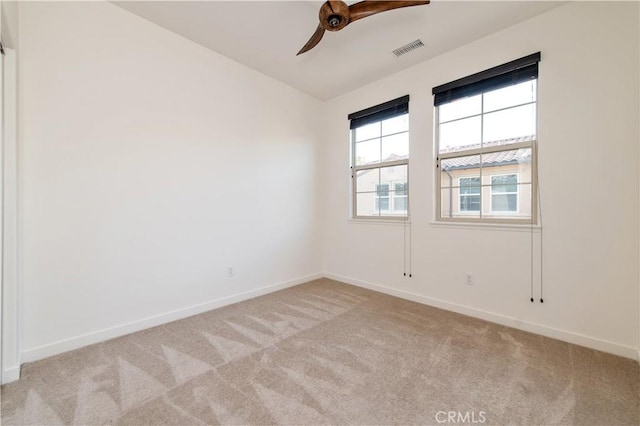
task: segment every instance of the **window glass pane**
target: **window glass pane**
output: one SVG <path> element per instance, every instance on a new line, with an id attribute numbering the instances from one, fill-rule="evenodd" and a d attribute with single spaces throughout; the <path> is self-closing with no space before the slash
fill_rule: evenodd
<path id="1" fill-rule="evenodd" d="M 453 193 L 452 195 L 453 190 L 443 189 L 441 192 L 441 217 L 446 218 L 453 217 L 452 212 L 452 207 Z"/>
<path id="2" fill-rule="evenodd" d="M 359 127 L 355 129 L 355 141 L 361 141 L 381 136 L 380 135 L 380 122 L 376 122 L 374 123 Z"/>
<path id="3" fill-rule="evenodd" d="M 389 195 L 390 185 L 387 183 L 383 183 L 376 186 L 376 195 L 379 197 L 387 197 L 387 199 Z"/>
<path id="4" fill-rule="evenodd" d="M 529 182 L 525 184 L 517 184 L 517 208 L 516 217 L 524 219 L 530 219 L 532 212 L 532 192 L 531 190 L 532 186 Z"/>
<path id="5" fill-rule="evenodd" d="M 513 174 L 509 175 L 505 175 L 491 176 L 491 213 L 518 213 L 519 207 L 519 186 L 517 183 L 517 175 Z"/>
<path id="6" fill-rule="evenodd" d="M 491 192 L 483 193 L 488 198 L 485 204 L 490 207 L 483 212 L 483 216 L 494 218 L 527 219 L 531 218 L 532 197 L 531 190 L 531 184 L 518 184 L 516 192 L 510 193 L 495 193 Z"/>
<path id="7" fill-rule="evenodd" d="M 440 201 L 441 205 L 441 218 L 454 218 L 458 217 L 471 218 L 480 218 L 480 196 L 460 196 L 459 187 L 443 188 L 441 190 L 441 197 Z"/>
<path id="8" fill-rule="evenodd" d="M 531 148 L 521 148 L 523 149 L 502 151 L 482 154 L 483 174 L 487 176 L 496 175 L 507 175 L 505 174 L 519 175 L 515 182 L 527 183 L 531 183 L 532 167 L 531 169 L 532 153 Z M 492 181 L 488 181 L 484 183 L 490 185 Z"/>
<path id="9" fill-rule="evenodd" d="M 460 194 L 459 200 L 460 204 L 459 209 L 460 212 L 480 212 L 480 194 L 476 195 L 468 195 Z"/>
<path id="10" fill-rule="evenodd" d="M 392 136 L 382 137 L 382 161 L 392 161 L 394 160 L 408 158 L 409 154 L 409 133 L 401 133 Z"/>
<path id="11" fill-rule="evenodd" d="M 376 209 L 376 201 L 375 192 L 371 192 L 367 193 L 360 193 L 356 194 L 356 216 L 377 216 L 380 214 Z"/>
<path id="12" fill-rule="evenodd" d="M 363 192 L 375 192 L 380 181 L 379 176 L 379 168 L 370 169 L 358 171 L 356 174 L 356 192 L 360 193 Z"/>
<path id="13" fill-rule="evenodd" d="M 370 164 L 380 162 L 380 139 L 374 139 L 363 142 L 359 142 L 355 143 L 355 165 L 361 165 Z"/>
<path id="14" fill-rule="evenodd" d="M 536 80 L 533 80 L 485 93 L 484 96 L 484 112 L 488 112 L 508 107 L 536 101 Z"/>
<path id="15" fill-rule="evenodd" d="M 492 193 L 513 193 L 517 192 L 517 175 L 502 175 L 500 176 L 491 176 L 491 187 Z"/>
<path id="16" fill-rule="evenodd" d="M 375 208 L 377 212 L 378 210 L 381 214 L 390 212 L 389 211 L 389 196 L 381 198 L 376 198 L 375 203 L 376 201 L 376 206 Z"/>
<path id="17" fill-rule="evenodd" d="M 384 183 L 385 182 L 407 182 L 407 165 L 397 165 L 399 166 L 386 167 L 380 168 L 380 181 Z"/>
<path id="18" fill-rule="evenodd" d="M 403 115 L 392 118 L 382 121 L 382 135 L 387 135 L 402 132 L 408 131 L 408 114 L 403 114 Z"/>
<path id="19" fill-rule="evenodd" d="M 483 141 L 485 146 L 489 146 L 509 143 L 520 142 L 519 138 L 524 138 L 528 140 L 535 138 L 536 130 L 536 115 L 535 104 L 531 104 L 495 112 L 484 115 L 483 134 Z"/>
<path id="20" fill-rule="evenodd" d="M 459 212 L 480 211 L 480 202 L 481 184 L 480 177 L 461 177 L 459 180 Z"/>
<path id="21" fill-rule="evenodd" d="M 439 130 L 439 153 L 457 151 L 467 149 L 478 148 L 480 143 L 481 131 L 481 117 L 473 117 L 440 125 Z"/>
<path id="22" fill-rule="evenodd" d="M 517 194 L 493 194 L 491 204 L 493 212 L 517 212 Z"/>
<path id="23" fill-rule="evenodd" d="M 406 212 L 406 203 L 407 197 L 405 196 L 394 196 L 394 200 L 393 211 L 402 213 Z"/>
<path id="24" fill-rule="evenodd" d="M 481 113 L 481 95 L 465 98 L 441 105 L 438 108 L 438 115 L 440 123 L 479 114 Z"/>
<path id="25" fill-rule="evenodd" d="M 441 161 L 441 205 L 442 217 L 480 217 L 481 201 L 480 155 L 473 155 L 446 159 Z"/>

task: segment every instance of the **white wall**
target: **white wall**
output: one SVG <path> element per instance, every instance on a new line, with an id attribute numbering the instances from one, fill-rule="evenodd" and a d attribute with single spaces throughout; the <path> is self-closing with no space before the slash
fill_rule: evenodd
<path id="1" fill-rule="evenodd" d="M 5 51 L 2 61 L 2 169 L 2 222 L 2 329 L 1 333 L 2 353 L 2 371 L 0 381 L 4 383 L 18 379 L 20 369 L 19 342 L 19 289 L 17 281 L 17 53 L 18 29 L 18 2 L 0 1 L 1 17 L 1 35 Z"/>
<path id="2" fill-rule="evenodd" d="M 327 102 L 324 157 L 325 269 L 329 276 L 432 304 L 635 358 L 638 346 L 639 170 L 638 3 L 577 2 L 561 7 Z M 434 209 L 434 165 L 432 87 L 538 51 L 542 52 L 539 82 L 539 164 L 544 247 L 544 303 L 530 303 L 531 231 L 523 230 L 433 225 Z M 403 277 L 403 226 L 349 222 L 349 136 L 347 114 L 410 93 L 411 160 L 410 167 L 413 255 L 412 279 Z M 476 286 L 465 286 L 463 277 L 466 272 L 474 273 Z M 535 298 L 540 298 L 539 277 L 536 273 Z M 533 233 L 538 254 L 540 233 Z"/>
<path id="3" fill-rule="evenodd" d="M 21 150 L 20 154 L 21 228 L 21 275 L 23 290 L 23 362 L 42 357 L 260 293 L 261 288 L 275 284 L 290 285 L 321 273 L 321 217 L 317 194 L 319 186 L 317 120 L 322 104 L 314 99 L 176 35 L 106 2 L 20 3 Z M 235 267 L 235 278 L 227 278 L 227 266 Z"/>

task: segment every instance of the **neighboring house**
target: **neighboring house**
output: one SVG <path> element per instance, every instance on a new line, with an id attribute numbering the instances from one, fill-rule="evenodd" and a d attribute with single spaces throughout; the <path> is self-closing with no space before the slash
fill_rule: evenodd
<path id="1" fill-rule="evenodd" d="M 443 160 L 440 179 L 441 185 L 441 201 L 442 217 L 480 216 L 481 209 L 483 217 L 511 217 L 518 216 L 529 217 L 531 213 L 532 167 L 532 152 L 529 147 L 480 155 L 471 155 Z M 509 144 L 532 141 L 535 137 L 528 136 L 513 139 L 485 142 L 483 146 L 499 146 L 508 149 Z M 469 151 L 480 147 L 480 145 L 456 147 L 456 151 Z"/>
<path id="2" fill-rule="evenodd" d="M 442 217 L 479 216 L 481 207 L 483 217 L 511 217 L 518 216 L 529 217 L 531 213 L 531 194 L 532 171 L 531 162 L 532 156 L 531 149 L 524 148 L 487 154 L 483 155 L 482 163 L 479 155 L 452 158 L 442 162 L 441 181 L 441 199 Z M 363 192 L 358 194 L 359 215 L 405 215 L 407 211 L 407 167 L 402 165 L 362 171 L 358 173 L 358 188 Z M 492 145 L 500 146 L 533 140 L 533 136 L 484 143 L 484 147 Z M 455 151 L 472 150 L 480 147 L 471 145 L 457 147 Z M 397 160 L 396 156 L 392 155 L 382 160 L 383 162 Z M 483 205 L 480 199 L 485 200 Z"/>
<path id="3" fill-rule="evenodd" d="M 358 172 L 357 179 L 357 186 L 360 192 L 357 194 L 358 200 L 358 215 L 363 216 L 394 215 L 403 216 L 407 214 L 407 165 L 398 165 L 376 169 L 371 169 Z M 404 157 L 393 154 L 383 159 L 383 162 L 398 160 Z"/>

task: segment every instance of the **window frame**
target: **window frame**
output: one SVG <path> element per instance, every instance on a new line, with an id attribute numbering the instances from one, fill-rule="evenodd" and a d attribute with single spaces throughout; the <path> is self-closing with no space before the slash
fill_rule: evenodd
<path id="1" fill-rule="evenodd" d="M 536 119 L 535 124 L 536 135 L 531 141 L 484 147 L 473 149 L 443 153 L 439 153 L 440 126 L 439 113 L 439 106 L 434 106 L 434 133 L 435 165 L 435 211 L 435 222 L 444 223 L 451 222 L 484 224 L 482 223 L 509 225 L 537 224 L 538 217 L 537 212 L 537 183 L 538 179 L 537 162 L 538 120 L 539 78 L 535 78 L 536 83 L 535 88 L 536 93 L 535 104 Z M 458 213 L 458 217 L 446 217 L 442 215 L 442 198 L 441 165 L 442 161 L 447 159 L 509 151 L 520 149 L 531 149 L 531 214 L 529 218 L 518 218 L 516 213 L 505 212 L 501 217 L 483 217 L 483 202 L 481 197 L 479 217 L 470 217 L 475 212 L 469 212 L 469 216 Z M 491 185 L 482 185 L 483 167 L 481 162 L 478 168 L 481 181 L 481 189 Z M 495 112 L 491 111 L 486 114 L 482 108 L 479 117 Z M 505 109 L 521 106 L 516 104 Z M 482 91 L 483 95 L 493 90 Z M 520 203 L 520 196 L 517 201 Z"/>
<path id="2" fill-rule="evenodd" d="M 410 147 L 410 126 L 408 122 L 406 131 L 391 133 L 383 136 L 381 128 L 379 138 L 382 142 L 383 138 L 400 134 L 406 133 L 408 138 L 409 152 L 406 158 L 383 162 L 381 157 L 379 162 L 363 165 L 356 165 L 356 143 L 356 131 L 358 127 L 350 128 L 350 148 L 351 178 L 351 220 L 358 220 L 409 221 L 409 169 Z M 393 191 L 393 184 L 402 181 L 393 180 L 384 182 L 380 181 L 376 184 L 374 191 L 374 207 L 373 211 L 379 213 L 376 215 L 358 215 L 357 208 L 357 186 L 358 172 L 369 170 L 377 170 L 379 174 L 382 169 L 397 166 L 406 167 L 406 174 L 405 181 L 406 185 L 405 194 L 405 200 L 406 209 L 398 212 L 394 211 L 393 207 L 395 195 L 395 191 Z M 384 183 L 389 184 L 389 209 L 382 215 L 379 209 L 375 209 L 375 202 L 378 198 L 377 186 Z M 401 113 L 372 122 L 377 123 L 381 126 L 383 121 L 405 115 L 409 121 L 409 111 Z"/>

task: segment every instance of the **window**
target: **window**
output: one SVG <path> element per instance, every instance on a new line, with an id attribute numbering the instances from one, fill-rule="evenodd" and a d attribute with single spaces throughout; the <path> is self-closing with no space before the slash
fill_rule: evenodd
<path id="1" fill-rule="evenodd" d="M 518 195 L 517 174 L 510 174 L 512 175 L 491 176 L 491 212 L 508 212 L 510 213 L 517 212 L 518 208 Z"/>
<path id="2" fill-rule="evenodd" d="M 535 151 L 537 139 L 537 84 L 539 53 L 433 88 L 436 120 L 436 157 L 437 220 L 450 221 L 521 223 L 535 222 L 535 178 L 536 174 Z"/>
<path id="3" fill-rule="evenodd" d="M 352 198 L 352 217 L 357 218 L 406 218 L 408 209 L 408 169 L 409 147 L 408 106 L 409 97 L 405 96 L 371 108 L 349 115 L 351 132 Z"/>
<path id="4" fill-rule="evenodd" d="M 389 183 L 382 183 L 380 184 L 376 184 L 376 188 L 375 209 L 376 212 L 389 212 Z"/>
<path id="5" fill-rule="evenodd" d="M 407 182 L 394 182 L 394 191 L 393 208 L 394 212 L 401 213 L 406 213 L 407 209 Z"/>
<path id="6" fill-rule="evenodd" d="M 460 206 L 459 208 L 460 212 L 476 212 L 480 210 L 480 177 L 471 177 L 469 178 L 459 178 L 459 184 L 460 190 L 459 196 Z"/>
<path id="7" fill-rule="evenodd" d="M 407 185 L 406 182 L 394 182 L 391 184 L 393 197 L 390 197 L 390 184 L 386 183 L 376 184 L 376 192 L 374 210 L 375 212 L 384 213 L 389 213 L 390 210 L 396 213 L 406 213 L 407 195 L 406 189 Z"/>

